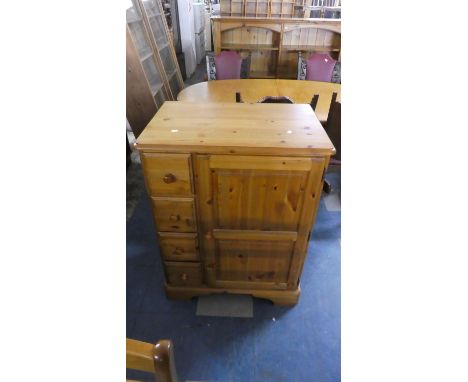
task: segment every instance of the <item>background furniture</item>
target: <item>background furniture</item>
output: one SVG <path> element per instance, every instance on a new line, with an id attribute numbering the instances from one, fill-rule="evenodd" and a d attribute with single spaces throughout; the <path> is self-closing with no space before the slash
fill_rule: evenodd
<path id="1" fill-rule="evenodd" d="M 211 81 L 199 83 L 185 88 L 179 95 L 177 99 L 180 101 L 209 103 L 216 102 L 235 102 L 235 93 L 240 91 L 243 101 L 249 103 L 254 103 L 266 96 L 287 96 L 295 103 L 310 104 L 313 95 L 320 95 L 317 105 L 314 112 L 322 123 L 327 121 L 330 103 L 334 91 L 338 94 L 337 100 L 340 101 L 341 88 L 340 84 L 311 81 L 285 80 L 275 79 L 242 79 L 240 80 L 231 80 Z"/>
<path id="2" fill-rule="evenodd" d="M 336 150 L 335 155 L 330 160 L 330 164 L 341 164 L 341 103 L 336 101 L 337 97 L 337 93 L 333 93 L 332 98 L 330 105 L 328 117 L 326 123 L 324 124 L 325 130 L 333 143 Z M 333 190 L 330 182 L 325 178 L 323 188 L 324 192 L 329 193 Z"/>
<path id="3" fill-rule="evenodd" d="M 304 56 L 314 52 L 320 52 L 327 53 L 336 60 L 340 59 L 341 33 L 341 20 L 327 19 L 276 19 L 262 18 L 248 19 L 240 17 L 216 17 L 212 17 L 213 29 L 214 52 L 218 54 L 223 50 L 233 50 L 239 52 L 251 52 L 252 57 L 249 78 L 286 78 L 297 79 L 298 52 L 302 52 Z"/>
<path id="4" fill-rule="evenodd" d="M 205 2 L 198 3 L 192 3 L 194 20 L 195 42 L 196 60 L 197 64 L 200 64 L 205 55 Z"/>
<path id="5" fill-rule="evenodd" d="M 208 53 L 206 57 L 207 75 L 207 81 L 216 80 L 248 78 L 250 67 L 250 54 L 243 58 L 235 52 L 225 51 L 216 56 L 214 53 Z M 234 65 L 234 68 L 224 68 L 225 65 L 229 66 Z M 217 59 L 218 63 L 219 71 L 217 69 Z M 240 65 L 238 68 L 239 63 L 238 60 L 240 60 Z"/>
<path id="6" fill-rule="evenodd" d="M 178 382 L 176 371 L 173 348 L 173 343 L 169 340 L 160 340 L 155 345 L 127 338 L 126 341 L 126 368 L 136 370 L 147 372 L 154 373 L 156 382 Z"/>
<path id="7" fill-rule="evenodd" d="M 333 162 L 337 162 L 341 161 L 341 103 L 337 101 L 336 102 L 337 94 L 333 93 L 329 114 L 325 125 L 325 129 L 328 135 L 333 143 L 337 153 L 333 157 Z"/>
<path id="8" fill-rule="evenodd" d="M 298 52 L 298 80 L 308 80 L 328 82 L 335 81 L 341 83 L 341 65 L 337 65 L 337 61 L 336 61 L 326 53 L 313 53 L 307 60 L 302 57 L 302 53 Z"/>
<path id="9" fill-rule="evenodd" d="M 187 299 L 199 295 L 218 293 L 250 294 L 257 297 L 269 299 L 278 304 L 296 304 L 300 292 L 299 281 L 315 216 L 319 205 L 324 175 L 334 149 L 332 144 L 309 105 L 226 103 L 205 103 L 201 109 L 198 104 L 182 102 L 166 102 L 137 140 L 136 147 L 140 152 L 147 190 L 152 202 L 154 218 L 166 275 L 166 293 L 170 298 Z"/>
<path id="10" fill-rule="evenodd" d="M 267 17 L 270 18 L 294 18 L 325 17 L 324 8 L 328 8 L 332 7 L 337 10 L 341 10 L 341 2 L 338 0 L 220 0 L 220 12 L 221 16 Z M 311 8 L 319 12 L 310 13 Z M 339 13 L 334 16 L 340 16 Z"/>
<path id="11" fill-rule="evenodd" d="M 267 96 L 256 102 L 261 103 L 273 103 L 290 104 L 294 104 L 294 103 L 289 97 L 285 96 Z"/>
<path id="12" fill-rule="evenodd" d="M 170 37 L 160 0 L 133 0 L 127 2 L 126 54 L 127 84 L 126 100 L 127 104 L 126 111 L 127 118 L 136 137 L 138 136 L 165 100 L 174 100 L 179 92 L 184 86 L 176 58 L 171 36 Z"/>

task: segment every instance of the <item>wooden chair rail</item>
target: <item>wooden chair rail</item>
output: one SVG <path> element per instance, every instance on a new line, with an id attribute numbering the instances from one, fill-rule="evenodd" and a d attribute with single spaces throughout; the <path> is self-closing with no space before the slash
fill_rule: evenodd
<path id="1" fill-rule="evenodd" d="M 157 382 L 177 382 L 177 378 L 173 350 L 173 343 L 169 340 L 160 340 L 155 345 L 148 343 L 127 338 L 126 343 L 126 368 L 153 373 Z"/>

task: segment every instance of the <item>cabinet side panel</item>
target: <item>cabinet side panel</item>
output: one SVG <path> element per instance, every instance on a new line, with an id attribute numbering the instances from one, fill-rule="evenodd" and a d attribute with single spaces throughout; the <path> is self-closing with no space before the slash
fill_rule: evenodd
<path id="1" fill-rule="evenodd" d="M 313 226 L 320 201 L 321 193 L 323 185 L 323 175 L 329 160 L 328 156 L 321 158 L 312 158 L 312 167 L 308 177 L 302 212 L 299 223 L 298 238 L 294 249 L 294 253 L 288 280 L 289 287 L 295 287 L 298 283 L 301 271 L 304 263 L 308 245 L 309 233 Z"/>

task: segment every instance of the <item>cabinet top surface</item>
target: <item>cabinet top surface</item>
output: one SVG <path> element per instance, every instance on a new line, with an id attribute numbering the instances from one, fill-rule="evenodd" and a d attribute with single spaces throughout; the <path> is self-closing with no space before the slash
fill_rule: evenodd
<path id="1" fill-rule="evenodd" d="M 136 141 L 136 148 L 140 150 L 149 150 L 173 152 L 222 153 L 232 154 L 299 155 L 333 155 L 335 150 L 333 145 L 313 111 L 309 105 L 299 104 L 197 103 L 174 101 L 166 101 L 159 110 Z"/>

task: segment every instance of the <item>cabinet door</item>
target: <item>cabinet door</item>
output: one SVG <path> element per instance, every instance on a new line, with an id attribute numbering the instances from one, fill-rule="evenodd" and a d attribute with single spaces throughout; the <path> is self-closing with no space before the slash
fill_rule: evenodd
<path id="1" fill-rule="evenodd" d="M 144 72 L 150 90 L 155 103 L 159 108 L 163 104 L 165 100 L 169 99 L 167 89 L 165 88 L 164 79 L 161 73 L 159 55 L 156 55 L 153 49 L 147 27 L 145 24 L 141 9 L 136 0 L 127 0 L 126 18 L 128 31 L 131 37 L 132 42 L 136 49 L 140 63 Z"/>
<path id="2" fill-rule="evenodd" d="M 168 84 L 173 100 L 177 100 L 177 96 L 183 87 L 183 83 L 172 42 L 166 22 L 161 3 L 159 0 L 141 0 L 142 5 L 148 21 L 150 32 L 159 55 L 167 80 Z"/>
<path id="3" fill-rule="evenodd" d="M 308 158 L 249 156 L 199 155 L 196 159 L 196 173 L 198 196 L 198 208 L 204 258 L 206 283 L 218 287 L 268 289 L 296 289 L 307 246 L 308 236 L 312 226 L 321 191 L 323 174 L 326 163 L 325 158 Z"/>

